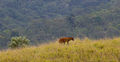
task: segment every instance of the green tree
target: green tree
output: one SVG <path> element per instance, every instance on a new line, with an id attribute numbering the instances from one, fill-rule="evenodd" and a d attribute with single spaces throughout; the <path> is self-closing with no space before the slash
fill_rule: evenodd
<path id="1" fill-rule="evenodd" d="M 12 37 L 9 45 L 10 48 L 19 48 L 24 47 L 28 45 L 29 45 L 30 40 L 23 36 L 18 36 L 20 37 Z"/>

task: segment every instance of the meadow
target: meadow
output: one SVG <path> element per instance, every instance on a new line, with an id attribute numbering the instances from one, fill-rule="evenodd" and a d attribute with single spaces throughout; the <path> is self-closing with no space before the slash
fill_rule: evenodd
<path id="1" fill-rule="evenodd" d="M 65 44 L 64 46 L 64 44 L 60 44 L 56 41 L 48 43 L 42 44 L 38 46 L 33 46 L 17 49 L 11 49 L 0 51 L 0 62 L 120 62 L 120 39 L 119 37 L 117 38 L 112 38 L 114 39 L 107 38 L 105 39 L 93 40 L 86 38 L 84 39 L 80 39 L 76 38 L 75 41 L 70 41 L 70 44 L 69 45 Z"/>

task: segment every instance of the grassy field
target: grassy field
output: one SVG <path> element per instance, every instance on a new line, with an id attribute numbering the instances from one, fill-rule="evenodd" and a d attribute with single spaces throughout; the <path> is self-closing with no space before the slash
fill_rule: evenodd
<path id="1" fill-rule="evenodd" d="M 81 40 L 76 38 L 76 40 L 74 41 L 70 41 L 70 44 L 69 45 L 59 44 L 57 41 L 55 42 L 44 44 L 39 45 L 41 46 L 36 46 L 28 47 L 20 49 L 15 49 L 13 50 L 9 49 L 5 51 L 1 51 L 0 54 L 0 62 L 120 62 L 120 38 L 107 39 L 95 40 L 91 40 L 86 38 L 86 39 Z"/>

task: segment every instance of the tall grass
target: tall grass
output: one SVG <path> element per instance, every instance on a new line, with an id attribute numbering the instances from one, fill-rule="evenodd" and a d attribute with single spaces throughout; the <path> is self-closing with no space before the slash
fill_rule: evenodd
<path id="1" fill-rule="evenodd" d="M 23 48 L 22 49 L 18 49 L 2 51 L 0 53 L 0 62 L 120 62 L 120 38 L 106 39 L 95 40 L 91 40 L 86 38 L 87 39 L 79 40 L 81 39 L 76 39 L 76 40 L 72 42 L 71 40 L 69 45 L 65 44 L 66 45 L 62 44 L 59 44 L 57 41 L 52 43 L 47 44 L 43 44 L 39 46 L 35 47 L 35 46 Z"/>

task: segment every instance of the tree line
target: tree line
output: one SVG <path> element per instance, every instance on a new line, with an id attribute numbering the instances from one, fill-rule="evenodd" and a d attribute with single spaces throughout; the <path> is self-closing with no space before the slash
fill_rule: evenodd
<path id="1" fill-rule="evenodd" d="M 120 14 L 119 4 L 119 0 L 99 0 L 101 1 L 95 0 L 88 1 L 78 0 L 36 0 L 32 1 L 18 0 L 1 0 L 0 3 L 0 50 L 1 48 L 5 48 L 9 47 L 5 45 L 7 45 L 10 43 L 10 39 L 13 37 L 25 36 L 30 40 L 32 45 L 35 45 L 39 43 L 46 42 L 62 37 L 77 37 L 82 38 L 87 37 L 93 39 L 98 39 L 108 37 L 120 36 L 120 18 L 119 14 Z"/>

